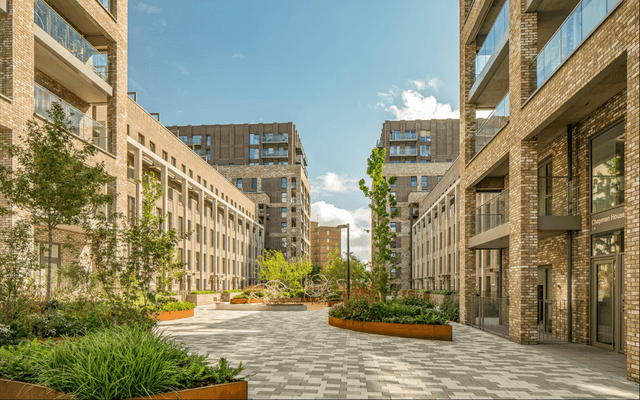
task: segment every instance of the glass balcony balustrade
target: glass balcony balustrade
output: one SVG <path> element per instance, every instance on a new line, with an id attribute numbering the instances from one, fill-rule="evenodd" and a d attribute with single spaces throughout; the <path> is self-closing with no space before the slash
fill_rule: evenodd
<path id="1" fill-rule="evenodd" d="M 416 131 L 407 131 L 403 133 L 402 133 L 398 131 L 392 131 L 390 135 L 390 140 L 393 141 L 413 140 L 417 140 L 417 138 Z"/>
<path id="2" fill-rule="evenodd" d="M 538 177 L 538 214 L 541 216 L 573 216 L 578 215 L 578 177 L 554 176 L 547 176 L 543 177 Z"/>
<path id="3" fill-rule="evenodd" d="M 92 69 L 95 73 L 108 82 L 108 59 L 96 49 L 78 32 L 73 28 L 43 0 L 35 0 L 34 20 L 37 25 L 75 56 L 80 61 Z"/>
<path id="4" fill-rule="evenodd" d="M 35 97 L 35 113 L 39 116 L 45 119 L 49 119 L 47 112 L 51 109 L 54 102 L 58 102 L 62 107 L 67 119 L 67 124 L 68 128 L 71 133 L 88 142 L 93 144 L 106 152 L 110 152 L 109 147 L 109 130 L 77 109 L 65 102 L 55 95 L 39 85 L 34 85 Z"/>
<path id="5" fill-rule="evenodd" d="M 474 155 L 480 152 L 485 145 L 502 130 L 509 120 L 509 93 L 500 101 L 500 102 L 489 116 L 479 128 L 476 133 L 473 139 L 472 147 L 474 150 Z"/>
<path id="6" fill-rule="evenodd" d="M 112 12 L 111 3 L 113 1 L 109 0 L 98 0 L 104 7 L 106 9 L 111 13 Z"/>
<path id="7" fill-rule="evenodd" d="M 392 156 L 414 156 L 418 153 L 417 152 L 416 148 L 398 148 L 392 147 L 391 146 L 389 155 Z"/>
<path id="8" fill-rule="evenodd" d="M 486 37 L 475 59 L 475 74 L 476 78 L 481 74 L 494 53 L 499 50 L 497 47 L 505 33 L 508 31 L 509 21 L 509 1 L 506 0 L 494 23 Z"/>
<path id="9" fill-rule="evenodd" d="M 269 150 L 263 150 L 262 157 L 265 158 L 273 157 L 276 158 L 281 158 L 288 157 L 288 150 L 279 149 L 281 150 L 279 151 L 273 151 L 272 148 L 269 152 Z"/>
<path id="10" fill-rule="evenodd" d="M 497 227 L 509 222 L 509 190 L 505 189 L 504 191 L 499 193 L 483 204 L 475 210 L 475 220 L 476 218 L 475 231 L 476 235 Z"/>
<path id="11" fill-rule="evenodd" d="M 536 89 L 542 86 L 548 79 L 569 57 L 576 49 L 614 9 L 622 0 L 582 0 L 574 9 L 558 30 L 540 52 L 530 67 L 536 75 Z"/>
<path id="12" fill-rule="evenodd" d="M 201 145 L 202 143 L 202 141 L 201 136 L 196 136 L 192 137 L 180 137 L 180 140 L 187 145 L 191 146 L 192 145 Z"/>
<path id="13" fill-rule="evenodd" d="M 281 134 L 279 135 L 263 135 L 262 140 L 263 143 L 288 143 L 288 135 L 286 134 Z"/>

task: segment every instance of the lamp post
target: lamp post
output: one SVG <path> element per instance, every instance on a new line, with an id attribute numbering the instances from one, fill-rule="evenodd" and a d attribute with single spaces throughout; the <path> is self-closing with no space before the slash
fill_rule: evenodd
<path id="1" fill-rule="evenodd" d="M 349 299 L 350 295 L 350 253 L 349 232 L 349 224 L 344 224 L 336 226 L 341 229 L 346 227 L 347 231 L 347 300 Z"/>

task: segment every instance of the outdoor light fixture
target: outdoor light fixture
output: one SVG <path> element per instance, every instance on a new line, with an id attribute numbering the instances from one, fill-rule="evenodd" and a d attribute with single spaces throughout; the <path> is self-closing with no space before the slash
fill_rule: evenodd
<path id="1" fill-rule="evenodd" d="M 349 299 L 350 295 L 350 255 L 349 234 L 349 224 L 342 224 L 337 226 L 337 228 L 341 228 L 339 229 L 346 228 L 347 230 L 347 300 Z"/>

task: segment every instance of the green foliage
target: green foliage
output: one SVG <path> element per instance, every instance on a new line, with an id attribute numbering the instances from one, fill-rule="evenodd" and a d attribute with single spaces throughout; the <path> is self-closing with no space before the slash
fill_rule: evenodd
<path id="1" fill-rule="evenodd" d="M 191 294 L 215 294 L 216 292 L 217 291 L 207 290 L 198 290 L 196 291 L 192 291 Z"/>
<path id="2" fill-rule="evenodd" d="M 340 301 L 341 299 L 341 295 L 337 294 L 331 294 L 325 298 L 327 299 L 325 300 L 330 301 Z"/>
<path id="3" fill-rule="evenodd" d="M 449 290 L 431 290 L 430 294 L 445 295 L 449 295 L 453 294 L 453 291 Z"/>
<path id="4" fill-rule="evenodd" d="M 302 287 L 301 283 L 302 279 L 312 271 L 312 264 L 307 257 L 299 257 L 295 260 L 287 261 L 281 251 L 269 250 L 265 250 L 265 254 L 258 257 L 258 263 L 260 270 L 260 279 L 267 281 L 278 280 L 286 285 L 289 289 L 297 289 Z"/>
<path id="5" fill-rule="evenodd" d="M 162 305 L 160 309 L 162 311 L 181 311 L 194 309 L 196 306 L 196 304 L 190 302 L 182 301 L 178 301 L 174 302 L 169 302 L 165 304 Z"/>
<path id="6" fill-rule="evenodd" d="M 397 300 L 397 302 L 401 304 L 415 306 L 419 306 L 428 308 L 432 308 L 434 307 L 430 302 L 426 300 L 421 297 L 415 296 L 407 296 Z"/>
<path id="7" fill-rule="evenodd" d="M 228 290 L 224 290 L 223 293 L 239 293 L 244 291 L 241 289 L 230 289 Z"/>
<path id="8" fill-rule="evenodd" d="M 361 190 L 370 201 L 369 207 L 372 211 L 372 260 L 371 281 L 383 300 L 389 292 L 389 273 L 387 268 L 395 259 L 390 248 L 391 241 L 396 238 L 396 234 L 391 232 L 390 227 L 391 219 L 395 218 L 398 213 L 397 209 L 389 212 L 397 203 L 395 198 L 391 194 L 390 185 L 395 183 L 396 177 L 391 175 L 387 180 L 382 173 L 385 154 L 385 149 L 374 148 L 368 160 L 367 175 L 372 179 L 371 188 L 367 187 L 363 178 L 359 183 Z"/>
<path id="9" fill-rule="evenodd" d="M 225 359 L 220 359 L 217 367 L 209 366 L 206 360 L 207 355 L 188 354 L 187 349 L 172 338 L 131 327 L 117 327 L 90 334 L 76 340 L 66 340 L 57 345 L 33 342 L 19 346 L 0 349 L 0 376 L 11 379 L 36 383 L 60 391 L 72 394 L 81 399 L 97 398 L 120 399 L 143 396 L 213 384 L 227 383 L 239 380 L 238 375 L 242 370 L 242 363 L 236 368 L 229 367 Z"/>
<path id="10" fill-rule="evenodd" d="M 446 300 L 440 305 L 439 310 L 445 314 L 450 321 L 459 322 L 460 318 L 460 314 L 459 305 L 457 302 L 450 300 Z"/>
<path id="11" fill-rule="evenodd" d="M 382 322 L 408 324 L 446 325 L 449 320 L 445 314 L 435 309 L 433 305 L 421 299 L 413 298 L 405 303 L 401 300 L 372 302 L 368 299 L 360 297 L 354 297 L 333 308 L 329 311 L 329 315 L 337 318 L 351 320 L 371 322 Z"/>
<path id="12" fill-rule="evenodd" d="M 329 253 L 329 258 L 323 267 L 322 274 L 335 281 L 346 281 L 347 277 L 347 261 L 342 258 L 338 247 L 336 246 L 333 252 Z M 351 285 L 354 287 L 365 287 L 368 283 L 369 277 L 365 270 L 364 265 L 352 253 L 349 268 L 351 272 Z"/>
<path id="13" fill-rule="evenodd" d="M 73 144 L 68 119 L 72 116 L 66 116 L 60 104 L 54 103 L 52 109 L 47 112 L 49 121 L 41 125 L 34 121 L 29 122 L 24 136 L 12 143 L 4 138 L 0 142 L 0 147 L 14 162 L 9 166 L 0 166 L 0 192 L 11 207 L 25 212 L 33 226 L 43 226 L 48 234 L 48 249 L 52 248 L 53 230 L 61 224 L 76 225 L 81 221 L 95 214 L 96 210 L 102 206 L 113 202 L 114 196 L 103 193 L 105 186 L 113 180 L 107 173 L 103 163 L 90 166 L 90 159 L 97 153 L 97 149 L 88 142 L 79 147 Z M 51 260 L 48 261 L 47 270 L 46 301 L 51 298 Z"/>

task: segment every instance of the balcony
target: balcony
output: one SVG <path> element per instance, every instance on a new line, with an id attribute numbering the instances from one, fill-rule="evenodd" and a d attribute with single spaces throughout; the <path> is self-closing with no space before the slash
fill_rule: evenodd
<path id="1" fill-rule="evenodd" d="M 475 248 L 479 249 L 486 248 L 504 248 L 508 247 L 509 237 L 509 189 L 505 190 L 496 195 L 475 210 L 475 236 L 469 239 L 469 248 Z"/>
<path id="2" fill-rule="evenodd" d="M 595 0 L 583 1 L 578 4 L 556 32 L 547 43 L 530 66 L 536 76 L 536 89 L 541 87 L 553 74 L 570 56 L 611 13 L 621 2 L 621 0 Z"/>
<path id="3" fill-rule="evenodd" d="M 262 139 L 262 143 L 288 143 L 289 141 L 288 139 L 288 135 L 283 135 L 273 136 L 263 135 Z"/>
<path id="4" fill-rule="evenodd" d="M 200 146 L 202 143 L 201 137 L 199 136 L 195 136 L 197 137 L 181 137 L 180 140 L 185 144 L 189 146 L 195 145 Z"/>
<path id="5" fill-rule="evenodd" d="M 508 65 L 508 61 L 509 23 L 509 1 L 506 0 L 499 12 L 482 45 L 475 59 L 475 81 L 469 93 L 469 102 L 476 103 L 481 107 L 494 106 L 508 89 Z"/>
<path id="6" fill-rule="evenodd" d="M 505 127 L 509 120 L 509 93 L 508 93 L 500 102 L 490 115 L 478 129 L 472 141 L 472 147 L 474 151 L 472 157 L 478 154 L 486 145 L 494 137 Z"/>
<path id="7" fill-rule="evenodd" d="M 416 148 L 397 148 L 391 147 L 390 150 L 389 155 L 392 156 L 413 156 L 417 155 L 417 151 Z"/>
<path id="8" fill-rule="evenodd" d="M 276 152 L 274 151 L 268 151 L 264 150 L 262 154 L 263 159 L 264 158 L 287 158 L 288 156 L 288 150 L 284 150 L 280 149 L 282 150 Z"/>
<path id="9" fill-rule="evenodd" d="M 581 218 L 578 212 L 578 204 L 579 192 L 578 177 L 554 176 L 538 177 L 538 223 L 539 239 L 568 231 L 576 231 L 581 230 Z"/>
<path id="10" fill-rule="evenodd" d="M 376 147 L 378 148 L 382 148 L 384 147 L 383 143 L 379 140 L 377 140 L 376 143 Z"/>
<path id="11" fill-rule="evenodd" d="M 81 139 L 90 143 L 107 152 L 110 152 L 109 147 L 109 133 L 108 129 L 69 104 L 65 102 L 52 93 L 38 85 L 34 85 L 35 114 L 45 119 L 48 119 L 47 111 L 51 109 L 53 103 L 58 102 L 62 107 L 68 120 L 68 127 L 70 132 Z"/>
<path id="12" fill-rule="evenodd" d="M 108 96 L 113 95 L 113 89 L 108 83 L 108 59 L 95 48 L 78 32 L 74 29 L 43 0 L 35 0 L 34 15 L 34 33 L 36 41 L 35 48 L 35 66 L 89 103 L 105 102 Z"/>
<path id="13" fill-rule="evenodd" d="M 402 133 L 398 131 L 394 131 L 396 132 L 391 132 L 390 137 L 390 141 L 413 141 L 417 140 L 417 138 L 416 131 L 409 131 Z"/>

